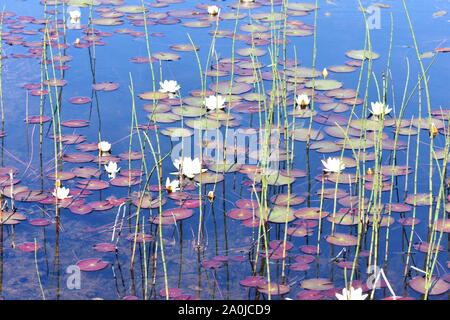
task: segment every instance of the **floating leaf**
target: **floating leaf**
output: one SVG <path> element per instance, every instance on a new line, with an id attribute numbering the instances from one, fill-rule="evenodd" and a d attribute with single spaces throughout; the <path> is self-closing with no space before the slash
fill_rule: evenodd
<path id="1" fill-rule="evenodd" d="M 377 53 L 373 52 L 369 50 L 353 50 L 346 52 L 346 56 L 353 59 L 358 60 L 372 59 L 374 60 L 379 58 L 381 56 Z"/>
<path id="2" fill-rule="evenodd" d="M 308 88 L 313 88 L 316 90 L 332 90 L 341 88 L 343 84 L 341 82 L 334 80 L 325 80 L 321 79 L 319 80 L 311 80 L 306 82 L 305 85 Z"/>

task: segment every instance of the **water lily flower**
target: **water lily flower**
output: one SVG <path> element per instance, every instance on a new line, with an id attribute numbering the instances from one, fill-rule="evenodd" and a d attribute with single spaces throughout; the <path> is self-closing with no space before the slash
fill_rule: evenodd
<path id="1" fill-rule="evenodd" d="M 207 171 L 207 169 L 202 169 L 202 162 L 201 164 L 199 157 L 192 159 L 189 157 L 183 157 L 185 158 L 175 159 L 173 162 L 174 166 L 178 169 L 178 172 L 171 174 L 180 174 L 185 176 L 191 179 L 196 175 L 201 173 Z"/>
<path id="2" fill-rule="evenodd" d="M 343 161 L 342 161 L 338 158 L 332 158 L 330 157 L 326 160 L 321 160 L 322 163 L 324 167 L 323 171 L 330 172 L 338 173 L 345 169 L 345 165 Z"/>
<path id="3" fill-rule="evenodd" d="M 325 67 L 322 72 L 322 75 L 325 80 L 327 78 L 329 74 L 327 69 Z"/>
<path id="4" fill-rule="evenodd" d="M 180 91 L 180 87 L 176 80 L 164 80 L 164 82 L 160 82 L 160 89 L 159 91 L 164 93 L 175 94 L 179 89 Z"/>
<path id="5" fill-rule="evenodd" d="M 166 180 L 166 186 L 165 184 L 166 189 L 169 193 L 179 191 L 180 189 L 179 185 L 180 185 L 179 181 L 177 180 L 172 180 L 172 182 L 168 176 Z"/>
<path id="6" fill-rule="evenodd" d="M 383 116 L 389 114 L 392 110 L 393 109 L 383 103 L 379 102 L 372 102 L 371 105 L 371 109 L 369 110 L 372 114 L 373 115 L 378 117 Z"/>
<path id="7" fill-rule="evenodd" d="M 99 149 L 101 153 L 106 153 L 110 152 L 111 148 L 111 144 L 109 142 L 105 141 L 102 141 L 98 143 L 98 149 Z"/>
<path id="8" fill-rule="evenodd" d="M 108 177 L 112 179 L 113 179 L 117 176 L 115 175 L 121 170 L 118 167 L 117 163 L 112 161 L 110 161 L 105 165 L 104 166 L 105 170 L 108 174 Z"/>
<path id="9" fill-rule="evenodd" d="M 54 197 L 55 197 L 59 200 L 63 200 L 67 198 L 69 198 L 72 196 L 69 196 L 70 189 L 68 188 L 62 187 L 58 187 L 54 189 L 53 193 L 52 193 Z"/>
<path id="10" fill-rule="evenodd" d="M 81 15 L 81 12 L 79 8 L 77 7 L 70 7 L 68 10 L 70 21 L 70 23 L 74 24 L 79 23 Z"/>
<path id="11" fill-rule="evenodd" d="M 207 9 L 209 15 L 215 16 L 219 14 L 220 8 L 218 6 L 212 5 L 213 6 L 208 6 Z"/>
<path id="12" fill-rule="evenodd" d="M 339 300 L 364 300 L 366 299 L 368 295 L 366 294 L 363 295 L 362 292 L 362 288 L 355 289 L 352 287 L 351 286 L 349 291 L 345 288 L 343 289 L 342 294 L 336 293 L 336 298 Z"/>
<path id="13" fill-rule="evenodd" d="M 305 94 L 301 94 L 296 97 L 296 104 L 301 106 L 301 108 L 303 108 L 310 104 L 310 100 L 308 96 Z"/>
<path id="14" fill-rule="evenodd" d="M 205 106 L 210 110 L 219 110 L 224 108 L 224 105 L 226 101 L 221 95 L 215 96 L 211 95 L 205 99 Z"/>

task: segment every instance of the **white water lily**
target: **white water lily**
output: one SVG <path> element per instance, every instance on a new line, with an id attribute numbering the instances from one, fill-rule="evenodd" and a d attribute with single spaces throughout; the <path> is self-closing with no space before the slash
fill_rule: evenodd
<path id="1" fill-rule="evenodd" d="M 211 15 L 215 16 L 219 14 L 220 10 L 221 9 L 217 6 L 213 5 L 212 6 L 208 6 L 207 9 L 209 15 Z"/>
<path id="2" fill-rule="evenodd" d="M 179 89 L 180 91 L 180 87 L 176 80 L 164 80 L 164 82 L 160 82 L 160 87 L 159 91 L 165 93 L 175 94 Z"/>
<path id="3" fill-rule="evenodd" d="M 224 105 L 226 101 L 221 95 L 215 96 L 211 95 L 205 99 L 205 106 L 210 110 L 219 110 L 224 108 L 225 107 Z"/>
<path id="4" fill-rule="evenodd" d="M 369 110 L 372 114 L 373 115 L 378 117 L 383 116 L 388 114 L 393 110 L 383 103 L 379 102 L 372 102 L 371 105 L 371 109 Z"/>
<path id="5" fill-rule="evenodd" d="M 296 97 L 296 104 L 302 107 L 305 107 L 310 104 L 310 100 L 308 96 L 305 94 L 301 94 Z"/>
<path id="6" fill-rule="evenodd" d="M 332 158 L 330 157 L 326 159 L 328 160 L 321 160 L 322 163 L 324 167 L 323 171 L 330 172 L 338 173 L 345 169 L 345 165 L 343 161 L 342 161 L 338 158 Z"/>
<path id="7" fill-rule="evenodd" d="M 179 183 L 179 181 L 177 180 L 172 180 L 172 182 L 168 176 L 166 180 L 166 186 L 165 184 L 166 189 L 169 193 L 171 192 L 175 192 L 180 190 Z"/>
<path id="8" fill-rule="evenodd" d="M 102 141 L 98 143 L 98 149 L 103 153 L 105 153 L 110 152 L 111 148 L 111 144 L 109 142 L 105 141 Z"/>
<path id="9" fill-rule="evenodd" d="M 63 200 L 67 198 L 69 198 L 72 196 L 69 196 L 70 189 L 68 188 L 62 187 L 59 187 L 55 188 L 52 194 L 53 194 L 53 196 L 60 200 Z"/>
<path id="10" fill-rule="evenodd" d="M 181 174 L 191 179 L 196 175 L 201 173 L 207 171 L 207 169 L 202 169 L 202 165 L 199 158 L 198 157 L 193 159 L 189 157 L 185 157 L 183 158 L 175 159 L 173 162 L 174 166 L 178 169 L 178 172 L 171 174 Z"/>
<path id="11" fill-rule="evenodd" d="M 79 8 L 77 7 L 69 7 L 68 10 L 69 17 L 70 19 L 70 23 L 74 24 L 79 23 L 81 16 L 81 12 Z"/>
<path id="12" fill-rule="evenodd" d="M 115 175 L 121 170 L 118 167 L 117 163 L 112 161 L 110 161 L 105 165 L 104 166 L 105 170 L 108 174 L 108 177 L 112 179 L 113 179 L 117 176 Z"/>
<path id="13" fill-rule="evenodd" d="M 336 293 L 336 298 L 339 300 L 364 300 L 366 299 L 368 295 L 366 294 L 363 295 L 362 292 L 362 288 L 355 289 L 352 287 L 351 286 L 349 291 L 345 287 L 342 291 L 342 294 Z"/>

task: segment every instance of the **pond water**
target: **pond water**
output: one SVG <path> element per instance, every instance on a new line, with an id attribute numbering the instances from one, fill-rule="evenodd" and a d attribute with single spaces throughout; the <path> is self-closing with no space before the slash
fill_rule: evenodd
<path id="1" fill-rule="evenodd" d="M 317 1 L 302 2 L 259 0 L 254 2 L 170 0 L 161 1 L 121 0 L 2 0 L 0 104 L 1 108 L 0 296 L 6 299 L 335 299 L 344 287 L 360 288 L 371 299 L 406 297 L 412 299 L 448 299 L 450 286 L 448 246 L 450 229 L 446 164 L 450 142 L 448 134 L 449 15 L 448 0 L 421 0 L 403 1 Z M 164 81 L 176 80 L 175 88 L 165 88 Z M 212 5 L 221 8 L 217 16 Z"/>

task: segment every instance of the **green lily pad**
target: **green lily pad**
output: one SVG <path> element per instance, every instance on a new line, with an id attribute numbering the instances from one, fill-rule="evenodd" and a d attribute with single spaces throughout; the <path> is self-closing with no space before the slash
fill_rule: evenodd
<path id="1" fill-rule="evenodd" d="M 96 18 L 98 19 L 93 19 L 92 22 L 94 25 L 111 26 L 115 26 L 124 24 L 124 21 L 120 19 L 114 18 Z"/>
<path id="2" fill-rule="evenodd" d="M 340 146 L 335 143 L 331 141 L 317 141 L 319 142 L 315 142 L 310 145 L 310 149 L 316 150 L 317 152 L 322 153 L 331 153 L 335 152 L 340 151 L 342 150 L 342 146 Z"/>
<path id="3" fill-rule="evenodd" d="M 298 11 L 311 11 L 317 9 L 316 5 L 311 3 L 293 2 L 289 2 L 286 7 L 291 10 Z"/>
<path id="4" fill-rule="evenodd" d="M 185 106 L 181 107 L 172 108 L 173 113 L 183 117 L 198 117 L 203 116 L 207 112 L 204 108 L 188 106 Z"/>
<path id="5" fill-rule="evenodd" d="M 357 225 L 359 220 L 357 215 L 350 213 L 348 213 L 344 211 L 345 212 L 338 212 L 336 213 L 332 216 L 327 217 L 328 221 L 336 224 L 349 226 L 352 225 Z"/>
<path id="6" fill-rule="evenodd" d="M 149 119 L 155 122 L 166 123 L 170 123 L 175 122 L 182 119 L 181 118 L 181 117 L 175 114 L 171 113 L 154 113 L 152 114 L 147 115 L 147 116 Z"/>
<path id="7" fill-rule="evenodd" d="M 319 80 L 311 80 L 305 83 L 306 88 L 313 88 L 317 90 L 322 90 L 322 91 L 338 89 L 342 87 L 343 83 L 335 80 L 325 80 L 321 79 Z"/>
<path id="8" fill-rule="evenodd" d="M 254 87 L 249 84 L 243 83 L 231 83 L 230 85 L 230 81 L 224 81 L 216 83 L 212 83 L 209 87 L 212 91 L 225 95 L 229 94 L 238 95 L 249 91 Z"/>
<path id="9" fill-rule="evenodd" d="M 294 133 L 293 135 L 295 140 L 301 141 L 316 140 L 321 140 L 325 137 L 323 133 L 322 133 L 318 130 L 313 129 L 309 130 L 308 128 L 297 128 L 299 129 L 294 129 Z"/>
<path id="10" fill-rule="evenodd" d="M 67 6 L 68 6 L 87 7 L 93 5 L 91 6 L 96 6 L 101 4 L 101 1 L 97 0 L 67 0 L 65 1 Z M 56 3 L 58 2 L 60 1 L 56 1 Z M 50 4 L 48 3 L 47 3 L 48 5 Z M 59 4 L 61 4 L 60 2 Z"/>
<path id="11" fill-rule="evenodd" d="M 241 166 L 240 164 L 234 163 L 215 163 L 208 165 L 208 169 L 215 172 L 227 173 L 236 172 L 240 170 Z"/>
<path id="12" fill-rule="evenodd" d="M 300 29 L 291 28 L 286 30 L 285 32 L 287 36 L 302 36 L 300 37 L 310 36 L 314 34 L 312 30 Z"/>
<path id="13" fill-rule="evenodd" d="M 333 283 L 331 280 L 322 278 L 313 278 L 315 279 L 310 279 L 302 281 L 300 284 L 301 287 L 305 289 L 312 290 L 321 290 L 319 291 L 333 289 L 334 287 Z"/>
<path id="14" fill-rule="evenodd" d="M 352 72 L 356 70 L 356 68 L 351 66 L 345 65 L 335 65 L 337 66 L 333 66 L 326 68 L 330 71 L 338 73 L 343 73 Z"/>
<path id="15" fill-rule="evenodd" d="M 325 237 L 325 240 L 329 243 L 334 245 L 343 246 L 356 246 L 357 244 L 357 237 L 352 235 L 345 234 L 339 233 L 335 233 L 334 235 L 330 235 Z"/>
<path id="16" fill-rule="evenodd" d="M 352 50 L 347 52 L 346 51 L 346 56 L 353 59 L 358 60 L 372 59 L 373 60 L 377 59 L 381 56 L 379 54 L 368 50 Z"/>
<path id="17" fill-rule="evenodd" d="M 332 111 L 338 113 L 345 112 L 349 110 L 350 108 L 347 104 L 341 103 L 328 103 L 326 104 L 320 105 L 320 110 L 325 111 L 323 112 L 328 112 Z"/>
<path id="18" fill-rule="evenodd" d="M 166 128 L 160 131 L 162 135 L 163 134 L 169 136 L 173 138 L 188 137 L 193 135 L 193 131 L 189 129 L 185 128 L 173 127 L 168 127 L 170 128 Z"/>
<path id="19" fill-rule="evenodd" d="M 405 203 L 418 206 L 428 206 L 433 203 L 433 200 L 429 193 L 420 193 L 416 194 L 411 194 L 406 197 L 405 202 Z"/>
<path id="20" fill-rule="evenodd" d="M 156 59 L 164 61 L 173 61 L 181 59 L 179 58 L 181 57 L 177 54 L 169 52 L 157 52 L 159 53 L 154 53 L 152 56 Z"/>
<path id="21" fill-rule="evenodd" d="M 213 120 L 205 118 L 201 118 L 203 119 L 186 120 L 185 123 L 188 126 L 195 129 L 202 130 L 213 130 L 217 129 L 221 127 L 221 123 L 218 121 Z"/>
<path id="22" fill-rule="evenodd" d="M 256 183 L 261 183 L 262 180 L 265 179 L 269 185 L 273 185 L 277 186 L 286 185 L 293 183 L 296 179 L 292 177 L 288 177 L 281 174 L 277 171 L 275 171 L 268 174 L 252 173 L 247 173 L 248 176 L 250 180 L 255 182 Z"/>
<path id="23" fill-rule="evenodd" d="M 203 184 L 213 184 L 218 183 L 224 180 L 224 176 L 223 175 L 219 173 L 204 172 L 195 176 L 194 179 L 197 182 Z"/>
<path id="24" fill-rule="evenodd" d="M 274 206 L 270 211 L 268 215 L 268 219 L 266 219 L 270 222 L 277 223 L 282 223 L 289 222 L 295 220 L 295 217 L 292 209 L 287 209 L 286 207 L 282 206 Z"/>
<path id="25" fill-rule="evenodd" d="M 281 12 L 272 12 L 274 13 L 268 12 L 263 12 L 259 13 L 255 13 L 251 15 L 252 19 L 261 21 L 266 22 L 270 22 L 281 21 L 285 19 L 285 14 Z"/>
<path id="26" fill-rule="evenodd" d="M 208 21 L 197 20 L 195 21 L 188 21 L 183 23 L 183 26 L 194 28 L 202 28 L 211 27 L 212 25 L 212 23 Z M 222 19 L 222 16 L 221 17 Z"/>
<path id="27" fill-rule="evenodd" d="M 347 139 L 344 139 L 336 141 L 337 144 L 342 146 L 346 149 L 352 149 L 356 151 L 356 150 L 369 149 L 373 147 L 374 147 L 374 142 L 370 140 L 363 140 L 359 138 L 351 138 Z"/>
<path id="28" fill-rule="evenodd" d="M 285 72 L 287 76 L 299 78 L 310 78 L 317 77 L 321 75 L 321 72 L 316 69 L 311 68 L 301 67 L 294 66 L 286 69 Z"/>
<path id="29" fill-rule="evenodd" d="M 314 207 L 310 207 L 312 208 L 303 208 L 299 209 L 294 212 L 295 217 L 300 218 L 298 219 L 313 220 L 321 219 L 327 217 L 329 213 L 324 211 L 320 211 L 320 208 Z"/>
<path id="30" fill-rule="evenodd" d="M 352 89 L 333 89 L 335 90 L 330 90 L 325 93 L 325 96 L 338 99 L 346 99 L 355 98 L 357 94 L 356 90 Z"/>
<path id="31" fill-rule="evenodd" d="M 297 197 L 296 194 L 279 194 L 272 197 L 271 200 L 272 203 L 278 206 L 294 206 L 299 205 L 305 201 L 305 197 Z"/>
<path id="32" fill-rule="evenodd" d="M 266 50 L 259 48 L 253 47 L 255 48 L 249 47 L 248 48 L 244 48 L 240 49 L 237 50 L 236 53 L 242 56 L 262 56 L 266 54 L 267 52 Z"/>
<path id="33" fill-rule="evenodd" d="M 356 129 L 360 129 L 362 131 L 366 130 L 369 131 L 374 131 L 379 129 L 380 127 L 380 122 L 375 120 L 365 119 L 355 119 L 350 121 L 350 126 Z"/>
<path id="34" fill-rule="evenodd" d="M 248 24 L 240 26 L 240 29 L 243 31 L 252 33 L 255 32 L 265 32 L 269 30 L 269 28 L 263 25 L 255 24 Z"/>
<path id="35" fill-rule="evenodd" d="M 114 10 L 118 12 L 125 13 L 142 13 L 147 12 L 147 9 L 144 7 L 136 5 L 126 5 L 124 6 L 116 7 Z"/>
<path id="36" fill-rule="evenodd" d="M 175 45 L 171 45 L 170 48 L 171 49 L 175 51 L 186 52 L 194 51 L 198 51 L 200 48 L 197 46 L 190 44 L 177 44 Z"/>
<path id="37" fill-rule="evenodd" d="M 150 91 L 138 95 L 141 99 L 146 100 L 159 100 L 168 98 L 168 94 L 166 93 L 161 92 L 157 91 Z"/>

